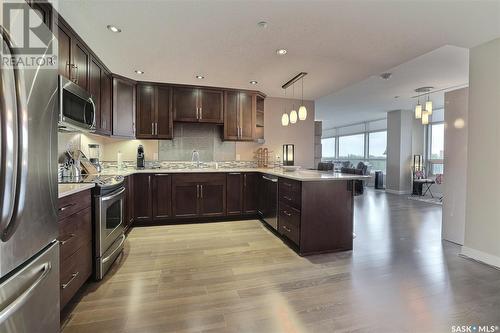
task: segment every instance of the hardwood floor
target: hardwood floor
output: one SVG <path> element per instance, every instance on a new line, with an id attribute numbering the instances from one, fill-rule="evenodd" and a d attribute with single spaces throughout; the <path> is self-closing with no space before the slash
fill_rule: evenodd
<path id="1" fill-rule="evenodd" d="M 258 221 L 241 221 L 205 224 L 134 228 L 128 237 L 123 255 L 103 282 L 90 284 L 74 303 L 63 332 L 343 332 L 452 332 L 451 325 L 500 325 L 500 271 L 487 266 L 458 256 L 459 246 L 441 240 L 441 207 L 427 203 L 408 200 L 404 197 L 370 190 L 355 200 L 355 230 L 357 235 L 352 252 L 300 257 L 287 247 Z"/>

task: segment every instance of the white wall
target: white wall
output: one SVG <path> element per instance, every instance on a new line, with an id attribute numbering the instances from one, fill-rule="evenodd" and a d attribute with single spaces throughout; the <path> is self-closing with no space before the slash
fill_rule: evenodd
<path id="1" fill-rule="evenodd" d="M 443 188 L 442 235 L 443 239 L 462 245 L 464 244 L 465 224 L 466 189 L 467 171 L 467 142 L 468 120 L 468 88 L 464 88 L 445 93 L 445 110 L 444 119 L 445 123 L 444 142 L 444 171 L 445 169 Z"/>
<path id="2" fill-rule="evenodd" d="M 465 238 L 462 250 L 463 254 L 481 261 L 500 267 L 500 179 L 499 175 L 500 167 L 500 50 L 500 38 L 470 49 L 469 111 L 467 161 L 467 181 Z"/>
<path id="3" fill-rule="evenodd" d="M 237 143 L 236 150 L 236 154 L 240 156 L 241 160 L 253 160 L 254 152 L 260 147 L 267 147 L 272 151 L 274 155 L 279 154 L 282 159 L 282 144 L 290 143 L 295 145 L 295 165 L 301 166 L 305 168 L 310 168 L 315 167 L 314 162 L 314 140 L 315 136 L 314 101 L 304 101 L 306 107 L 308 111 L 307 119 L 304 121 L 299 121 L 295 124 L 291 124 L 287 127 L 281 126 L 281 118 L 285 105 L 287 111 L 291 111 L 292 103 L 295 103 L 297 109 L 301 101 L 281 98 L 269 97 L 265 99 L 265 109 L 264 116 L 265 126 L 264 131 L 265 145 L 260 145 L 253 143 Z"/>

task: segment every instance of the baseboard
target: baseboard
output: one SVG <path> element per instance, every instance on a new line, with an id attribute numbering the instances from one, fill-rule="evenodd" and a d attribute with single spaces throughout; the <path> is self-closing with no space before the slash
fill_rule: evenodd
<path id="1" fill-rule="evenodd" d="M 498 269 L 500 269 L 500 257 L 496 256 L 474 249 L 464 246 L 463 245 L 461 251 L 460 255 L 474 260 L 479 261 L 488 265 L 493 266 Z"/>
<path id="2" fill-rule="evenodd" d="M 385 190 L 387 193 L 399 195 L 406 195 L 411 193 L 408 191 L 400 191 L 389 189 L 386 188 Z"/>

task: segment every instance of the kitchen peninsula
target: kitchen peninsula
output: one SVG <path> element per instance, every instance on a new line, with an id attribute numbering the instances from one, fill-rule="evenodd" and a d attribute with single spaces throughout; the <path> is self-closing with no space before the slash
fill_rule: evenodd
<path id="1" fill-rule="evenodd" d="M 365 176 L 306 170 L 287 172 L 279 168 L 215 168 L 209 167 L 174 169 L 168 168 L 142 169 L 129 168 L 123 169 L 105 168 L 100 175 L 124 176 L 126 180 L 126 220 L 131 224 L 139 226 L 185 223 L 221 221 L 255 218 L 260 218 L 268 212 L 274 210 L 277 225 L 266 224 L 300 255 L 307 255 L 328 252 L 352 250 L 353 218 L 353 181 L 367 178 Z M 274 179 L 275 189 L 270 198 L 266 191 L 264 183 L 266 179 Z"/>

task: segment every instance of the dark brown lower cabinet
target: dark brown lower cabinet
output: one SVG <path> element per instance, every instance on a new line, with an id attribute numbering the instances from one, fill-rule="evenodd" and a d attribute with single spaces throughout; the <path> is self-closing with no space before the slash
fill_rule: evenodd
<path id="1" fill-rule="evenodd" d="M 173 176 L 172 183 L 172 213 L 173 217 L 178 218 L 205 216 L 224 216 L 226 213 L 226 175 L 222 173 L 218 174 L 178 174 Z"/>
<path id="2" fill-rule="evenodd" d="M 259 182 L 260 180 L 259 173 L 242 173 L 236 172 L 227 174 L 227 216 L 233 216 L 251 214 L 257 214 L 258 209 L 259 189 Z"/>
<path id="3" fill-rule="evenodd" d="M 129 176 L 125 177 L 124 184 L 125 189 L 124 204 L 125 208 L 124 209 L 125 230 L 129 229 L 132 225 L 134 218 L 134 205 L 135 207 L 134 198 L 134 186 L 133 188 L 134 180 L 134 175 Z"/>
<path id="4" fill-rule="evenodd" d="M 152 207 L 153 211 L 152 214 L 154 220 L 165 219 L 170 218 L 172 214 L 171 205 L 172 201 L 171 197 L 172 181 L 172 176 L 169 174 L 155 174 L 152 179 L 152 187 L 153 203 Z"/>
<path id="5" fill-rule="evenodd" d="M 152 174 L 134 174 L 134 222 L 151 222 L 153 218 L 152 213 L 152 197 L 151 182 Z"/>
<path id="6" fill-rule="evenodd" d="M 259 192 L 260 174 L 259 173 L 243 173 L 243 214 L 256 214 L 258 211 Z"/>
<path id="7" fill-rule="evenodd" d="M 243 210 L 243 174 L 239 172 L 232 173 L 227 173 L 227 193 L 226 197 L 227 215 L 230 216 L 234 216 L 241 215 Z"/>
<path id="8" fill-rule="evenodd" d="M 60 308 L 63 309 L 64 307 L 92 274 L 92 225 L 91 194 L 89 189 L 72 195 L 61 198 L 58 203 L 59 209 L 58 219 L 59 225 L 59 234 L 57 238 L 60 245 Z"/>

